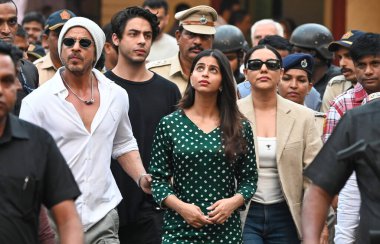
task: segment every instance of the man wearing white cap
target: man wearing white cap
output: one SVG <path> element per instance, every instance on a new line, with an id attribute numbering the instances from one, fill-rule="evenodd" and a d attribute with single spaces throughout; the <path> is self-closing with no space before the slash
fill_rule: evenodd
<path id="1" fill-rule="evenodd" d="M 202 51 L 206 49 L 212 48 L 213 36 L 216 32 L 215 26 L 215 22 L 217 19 L 217 12 L 211 7 L 203 5 L 201 5 L 176 13 L 175 17 L 179 22 L 179 27 L 175 34 L 178 46 L 179 46 L 179 53 L 172 57 L 167 59 L 151 62 L 146 66 L 152 71 L 175 83 L 179 87 L 181 94 L 183 94 L 188 83 L 188 79 L 193 59 Z"/>
<path id="2" fill-rule="evenodd" d="M 139 155 L 137 144 L 132 132 L 128 114 L 129 105 L 128 96 L 124 90 L 108 79 L 100 72 L 93 68 L 100 56 L 105 42 L 105 35 L 99 26 L 91 20 L 81 17 L 74 17 L 65 23 L 60 33 L 58 41 L 58 52 L 63 65 L 51 79 L 29 96 L 23 100 L 20 117 L 44 128 L 51 133 L 72 171 L 82 193 L 75 203 L 84 228 L 86 243 L 97 243 L 101 241 L 108 243 L 119 243 L 118 236 L 118 217 L 116 207 L 122 199 L 110 169 L 110 156 L 118 160 L 123 169 L 128 173 L 145 192 L 150 193 L 150 176 L 146 174 Z"/>

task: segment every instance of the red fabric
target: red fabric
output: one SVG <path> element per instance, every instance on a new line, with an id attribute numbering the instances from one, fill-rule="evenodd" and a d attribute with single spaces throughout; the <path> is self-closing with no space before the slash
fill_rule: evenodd
<path id="1" fill-rule="evenodd" d="M 47 212 L 46 208 L 43 206 L 41 206 L 39 218 L 39 243 L 42 244 L 55 244 L 55 234 L 52 229 L 49 223 Z"/>
<path id="2" fill-rule="evenodd" d="M 328 109 L 327 115 L 324 126 L 323 133 L 323 141 L 326 142 L 341 118 L 344 114 L 346 112 L 351 109 L 361 105 L 363 101 L 367 96 L 367 94 L 361 84 L 357 83 L 354 88 L 347 91 L 334 99 L 329 110 Z"/>

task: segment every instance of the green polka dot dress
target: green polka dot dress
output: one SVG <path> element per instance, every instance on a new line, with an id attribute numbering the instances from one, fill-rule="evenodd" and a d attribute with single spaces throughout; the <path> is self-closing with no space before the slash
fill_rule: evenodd
<path id="1" fill-rule="evenodd" d="M 224 156 L 221 141 L 221 132 L 219 127 L 206 134 L 194 124 L 183 112 L 179 110 L 163 118 L 157 127 L 153 146 L 150 170 L 153 180 L 152 186 L 153 196 L 156 202 L 161 205 L 163 200 L 170 195 L 173 194 L 186 203 L 192 203 L 200 207 L 203 213 L 207 214 L 207 208 L 220 199 L 232 197 L 236 193 L 241 193 L 247 202 L 252 197 L 256 190 L 257 172 L 252 130 L 248 122 L 243 122 L 244 136 L 247 141 L 248 151 L 239 157 L 234 164 L 227 162 Z M 235 244 L 242 243 L 241 223 L 238 210 L 235 211 L 225 223 L 205 226 L 199 229 L 193 228 L 177 213 L 168 208 L 165 213 L 163 230 L 164 230 L 162 243 L 231 243 Z M 173 177 L 173 186 L 169 183 Z"/>

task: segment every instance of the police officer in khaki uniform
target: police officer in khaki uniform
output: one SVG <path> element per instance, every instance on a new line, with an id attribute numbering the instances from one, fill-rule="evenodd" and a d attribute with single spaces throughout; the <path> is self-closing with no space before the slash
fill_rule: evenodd
<path id="1" fill-rule="evenodd" d="M 176 13 L 175 15 L 175 19 L 179 20 L 179 27 L 175 34 L 176 39 L 179 47 L 179 53 L 172 57 L 167 59 L 151 62 L 147 64 L 148 69 L 175 83 L 179 87 L 181 94 L 183 94 L 188 83 L 188 79 L 193 59 L 202 51 L 212 47 L 213 40 L 213 36 L 216 32 L 215 26 L 215 22 L 217 19 L 217 12 L 212 7 L 201 5 Z"/>
<path id="2" fill-rule="evenodd" d="M 333 42 L 328 46 L 328 50 L 335 53 L 335 55 L 338 59 L 342 74 L 333 78 L 328 82 L 322 102 L 321 112 L 326 112 L 330 109 L 330 104 L 336 97 L 354 86 L 357 82 L 356 77 L 354 73 L 354 65 L 352 60 L 349 54 L 350 47 L 355 40 L 360 36 L 364 34 L 364 32 L 356 30 L 351 30 L 353 31 L 349 31 L 342 36 L 341 39 Z"/>
<path id="3" fill-rule="evenodd" d="M 34 61 L 34 63 L 38 70 L 39 76 L 39 86 L 46 82 L 48 80 L 52 78 L 56 72 L 56 70 L 62 66 L 62 64 L 58 54 L 58 46 L 57 48 L 58 41 L 58 37 L 62 28 L 66 21 L 75 16 L 75 14 L 69 10 L 63 9 L 55 12 L 50 15 L 46 21 L 44 33 L 42 37 L 43 41 L 48 43 L 49 48 L 49 52 L 43 57 Z"/>

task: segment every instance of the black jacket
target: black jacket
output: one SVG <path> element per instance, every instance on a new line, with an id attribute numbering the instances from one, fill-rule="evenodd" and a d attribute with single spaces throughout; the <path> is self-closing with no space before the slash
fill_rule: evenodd
<path id="1" fill-rule="evenodd" d="M 27 60 L 22 59 L 21 61 L 20 59 L 20 71 L 18 75 L 18 78 L 22 86 L 22 90 L 17 91 L 17 100 L 14 108 L 13 113 L 14 114 L 18 116 L 20 111 L 21 104 L 21 100 L 35 89 L 38 87 L 38 83 L 39 79 L 38 71 L 34 64 Z"/>

